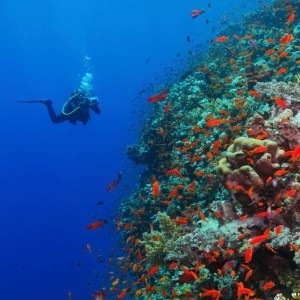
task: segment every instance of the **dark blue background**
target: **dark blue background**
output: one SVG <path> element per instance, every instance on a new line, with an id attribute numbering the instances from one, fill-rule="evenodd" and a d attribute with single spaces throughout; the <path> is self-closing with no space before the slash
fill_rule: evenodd
<path id="1" fill-rule="evenodd" d="M 177 53 L 193 50 L 196 44 L 205 45 L 205 41 L 211 37 L 211 27 L 215 24 L 219 29 L 221 20 L 228 12 L 228 4 L 234 2 L 234 15 L 249 8 L 249 3 L 257 1 L 211 1 L 212 9 L 207 8 L 207 2 L 170 0 L 155 1 L 87 0 L 48 0 L 38 1 L 2 0 L 0 6 L 0 60 L 1 64 L 0 75 L 1 88 L 0 149 L 0 243 L 0 299 L 44 300 L 67 299 L 68 290 L 73 292 L 73 299 L 87 299 L 94 290 L 108 284 L 107 263 L 99 264 L 94 258 L 96 250 L 100 248 L 107 262 L 109 249 L 116 246 L 111 219 L 120 196 L 124 196 L 128 191 L 124 184 L 134 184 L 137 174 L 124 155 L 125 146 L 135 141 L 136 132 L 141 128 L 132 125 L 138 118 L 135 112 L 146 103 L 146 95 L 133 101 L 145 82 L 153 82 L 153 77 L 160 77 L 159 82 L 164 82 L 164 71 L 175 63 Z M 66 123 L 55 125 L 50 122 L 45 107 L 41 104 L 24 105 L 14 102 L 18 100 L 48 98 L 53 99 L 55 108 L 58 112 L 73 89 L 79 87 L 81 78 L 87 70 L 84 66 L 83 59 L 86 54 L 92 58 L 92 66 L 94 92 L 100 97 L 101 116 L 92 115 L 91 121 L 85 126 Z M 101 229 L 93 232 L 86 231 L 85 227 L 92 219 L 94 213 L 110 222 Z M 105 189 L 121 169 L 125 179 L 115 191 L 108 193 Z M 194 20 L 190 16 L 190 11 L 196 8 L 205 8 L 205 14 Z M 87 243 L 91 244 L 94 253 L 90 256 L 85 248 Z M 102 207 L 95 204 L 100 200 L 106 201 Z M 186 35 L 191 35 L 192 43 L 187 43 Z M 210 27 L 205 24 L 206 18 L 212 21 Z M 93 271 L 98 271 L 101 275 L 96 279 Z M 78 261 L 82 262 L 80 268 L 75 267 Z M 92 287 L 85 285 L 90 280 Z"/>

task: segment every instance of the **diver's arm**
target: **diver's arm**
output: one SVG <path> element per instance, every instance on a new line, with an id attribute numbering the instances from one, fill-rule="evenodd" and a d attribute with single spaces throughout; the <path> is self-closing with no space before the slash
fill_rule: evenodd
<path id="1" fill-rule="evenodd" d="M 98 108 L 98 104 L 94 104 L 96 105 L 91 105 L 90 108 L 97 114 L 101 114 L 101 111 L 99 107 Z"/>
<path id="2" fill-rule="evenodd" d="M 90 103 L 90 107 L 96 114 L 100 114 L 101 112 L 101 111 L 98 105 L 99 105 L 99 102 L 98 97 L 93 97 L 89 98 Z"/>

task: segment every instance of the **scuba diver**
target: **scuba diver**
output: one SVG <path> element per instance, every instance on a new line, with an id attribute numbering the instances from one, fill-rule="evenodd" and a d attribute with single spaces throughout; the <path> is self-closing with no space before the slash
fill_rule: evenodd
<path id="1" fill-rule="evenodd" d="M 101 113 L 100 109 L 98 106 L 99 103 L 98 98 L 91 93 L 83 89 L 75 89 L 72 93 L 69 99 L 65 103 L 62 108 L 61 114 L 56 114 L 56 113 L 52 105 L 53 104 L 51 100 L 47 99 L 28 101 L 17 101 L 20 103 L 41 103 L 45 104 L 50 118 L 53 123 L 61 123 L 67 121 L 75 125 L 77 121 L 81 121 L 85 126 L 89 120 L 90 114 L 90 109 L 94 111 L 97 115 Z"/>

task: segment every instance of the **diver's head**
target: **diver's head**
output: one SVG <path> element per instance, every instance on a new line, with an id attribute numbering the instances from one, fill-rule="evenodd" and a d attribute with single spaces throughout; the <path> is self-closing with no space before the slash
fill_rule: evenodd
<path id="1" fill-rule="evenodd" d="M 91 104 L 95 104 L 99 103 L 98 97 L 94 96 L 90 97 L 88 99 L 90 103 Z"/>

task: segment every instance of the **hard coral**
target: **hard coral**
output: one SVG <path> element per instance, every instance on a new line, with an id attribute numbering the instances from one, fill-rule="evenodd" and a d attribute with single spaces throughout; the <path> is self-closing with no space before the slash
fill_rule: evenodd
<path id="1" fill-rule="evenodd" d="M 282 81 L 278 81 L 274 80 L 270 82 L 259 82 L 254 86 L 255 90 L 262 94 L 267 96 L 269 97 L 273 97 L 275 96 L 284 98 L 287 102 L 289 104 L 299 104 L 300 102 L 300 86 L 299 82 L 292 82 L 286 83 Z"/>
<path id="2" fill-rule="evenodd" d="M 160 231 L 153 230 L 149 233 L 147 232 L 143 234 L 143 239 L 140 243 L 145 246 L 146 254 L 148 260 L 151 265 L 155 265 L 158 263 L 162 263 L 164 258 L 167 254 L 167 253 L 171 251 L 174 246 L 174 242 L 179 236 L 180 231 L 178 227 L 170 218 L 166 213 L 162 213 L 158 212 L 158 218 Z"/>
<path id="3" fill-rule="evenodd" d="M 260 199 L 259 194 L 264 192 L 264 182 L 268 177 L 273 175 L 276 170 L 280 169 L 280 158 L 284 152 L 283 150 L 279 149 L 276 143 L 270 140 L 260 140 L 252 138 L 242 137 L 238 137 L 231 146 L 228 147 L 225 157 L 220 160 L 217 170 L 217 173 L 221 180 L 226 183 L 235 198 L 243 205 L 250 205 L 256 202 Z M 247 193 L 251 188 L 253 189 L 253 193 Z"/>
<path id="4" fill-rule="evenodd" d="M 294 270 L 288 269 L 290 270 L 284 270 L 284 272 L 278 276 L 280 283 L 290 288 L 295 293 L 299 293 L 300 291 L 300 283 L 299 279 L 300 275 L 300 271 L 298 269 Z"/>
<path id="5" fill-rule="evenodd" d="M 247 120 L 247 127 L 252 129 L 255 134 L 259 134 L 263 129 L 267 134 L 269 139 L 274 140 L 281 147 L 293 149 L 300 143 L 300 116 L 299 112 L 300 106 L 300 86 L 299 82 L 292 82 L 286 83 L 282 81 L 273 81 L 269 82 L 260 82 L 255 85 L 255 90 L 260 93 L 263 101 L 271 103 L 269 118 L 267 119 L 261 115 L 257 114 Z M 284 104 L 280 106 L 276 104 L 275 99 L 280 99 Z"/>
<path id="6" fill-rule="evenodd" d="M 248 119 L 247 123 L 247 127 L 251 128 L 255 134 L 259 134 L 263 129 L 267 134 L 268 138 L 274 141 L 281 147 L 293 149 L 300 143 L 300 129 L 299 131 L 300 124 L 299 115 L 297 112 L 294 116 L 294 111 L 288 108 L 281 111 L 276 111 L 275 113 L 275 108 L 272 108 L 272 116 L 268 119 L 264 119 L 264 117 L 258 114 L 256 114 L 252 117 Z"/>

